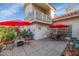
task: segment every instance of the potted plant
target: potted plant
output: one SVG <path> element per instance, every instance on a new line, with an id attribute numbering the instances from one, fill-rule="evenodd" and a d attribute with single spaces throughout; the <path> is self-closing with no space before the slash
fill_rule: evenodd
<path id="1" fill-rule="evenodd" d="M 20 32 L 20 36 L 23 38 L 24 38 L 26 44 L 26 40 L 28 33 L 25 29 L 24 31 Z"/>

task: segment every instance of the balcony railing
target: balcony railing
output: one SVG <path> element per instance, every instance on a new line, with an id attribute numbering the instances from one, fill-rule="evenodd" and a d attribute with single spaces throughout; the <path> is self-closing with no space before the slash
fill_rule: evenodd
<path id="1" fill-rule="evenodd" d="M 28 14 L 26 18 L 32 18 L 34 20 L 39 20 L 43 22 L 51 23 L 52 21 L 52 20 L 49 16 L 45 14 L 40 11 L 36 10 L 34 10 Z"/>

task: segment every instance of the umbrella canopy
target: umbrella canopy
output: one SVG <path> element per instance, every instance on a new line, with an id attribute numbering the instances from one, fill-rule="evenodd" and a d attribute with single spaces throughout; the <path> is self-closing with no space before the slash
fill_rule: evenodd
<path id="1" fill-rule="evenodd" d="M 8 21 L 0 22 L 0 25 L 9 26 L 26 26 L 31 25 L 31 23 L 26 21 L 20 20 L 10 20 L 12 21 Z"/>
<path id="2" fill-rule="evenodd" d="M 52 28 L 60 28 L 69 27 L 69 25 L 61 24 L 52 24 L 47 27 Z"/>

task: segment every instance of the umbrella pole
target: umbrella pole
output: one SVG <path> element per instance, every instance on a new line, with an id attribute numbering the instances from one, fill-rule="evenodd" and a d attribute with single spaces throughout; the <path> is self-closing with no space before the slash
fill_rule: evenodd
<path id="1" fill-rule="evenodd" d="M 18 34 L 19 38 L 20 39 L 21 39 L 20 36 L 20 26 L 18 26 L 19 30 Z"/>
<path id="2" fill-rule="evenodd" d="M 17 38 L 20 39 L 20 30 L 18 30 L 17 33 Z M 19 25 L 17 28 L 19 29 Z"/>

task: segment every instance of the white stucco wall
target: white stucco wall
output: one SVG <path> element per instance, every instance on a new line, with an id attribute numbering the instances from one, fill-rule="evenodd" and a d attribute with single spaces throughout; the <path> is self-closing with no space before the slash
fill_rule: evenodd
<path id="1" fill-rule="evenodd" d="M 36 24 L 33 24 L 27 27 L 27 28 L 31 30 L 34 36 L 33 37 L 35 41 L 36 39 L 36 38 L 35 34 L 36 36 L 35 32 L 36 28 Z"/>
<path id="2" fill-rule="evenodd" d="M 66 24 L 72 25 L 72 35 L 73 37 L 77 37 L 79 40 L 79 18 L 74 18 L 76 19 L 69 20 L 58 22 L 55 23 Z"/>
<path id="3" fill-rule="evenodd" d="M 34 40 L 37 40 L 45 38 L 49 35 L 50 31 L 46 28 L 48 27 L 44 25 L 35 24 L 33 24 L 30 26 L 29 27 L 33 33 L 34 35 Z M 40 26 L 41 29 L 39 29 Z"/>
<path id="4" fill-rule="evenodd" d="M 55 15 L 55 14 L 54 10 L 50 9 L 49 13 L 51 18 L 53 19 Z"/>
<path id="5" fill-rule="evenodd" d="M 36 30 L 36 38 L 37 40 L 40 39 L 46 38 L 48 34 L 47 26 L 45 26 L 37 25 Z M 39 29 L 40 26 L 41 29 Z"/>

